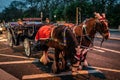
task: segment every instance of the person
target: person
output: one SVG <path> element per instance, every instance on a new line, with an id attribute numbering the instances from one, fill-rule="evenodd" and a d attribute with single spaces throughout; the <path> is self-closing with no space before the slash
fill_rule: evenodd
<path id="1" fill-rule="evenodd" d="M 49 18 L 46 18 L 46 23 L 49 24 L 50 22 Z"/>
<path id="2" fill-rule="evenodd" d="M 20 19 L 18 19 L 18 23 L 19 25 L 23 25 L 23 21 Z"/>

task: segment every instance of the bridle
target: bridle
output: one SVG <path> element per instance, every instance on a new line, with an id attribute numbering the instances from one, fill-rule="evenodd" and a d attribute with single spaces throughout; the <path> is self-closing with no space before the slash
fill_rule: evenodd
<path id="1" fill-rule="evenodd" d="M 108 21 L 104 18 L 99 18 L 101 19 L 96 19 L 96 24 L 98 24 L 99 24 L 100 28 L 95 31 L 99 32 L 102 36 L 103 37 L 100 45 L 101 47 L 103 42 L 104 42 L 106 34 L 109 32 L 108 25 Z M 99 27 L 96 25 L 95 28 Z"/>

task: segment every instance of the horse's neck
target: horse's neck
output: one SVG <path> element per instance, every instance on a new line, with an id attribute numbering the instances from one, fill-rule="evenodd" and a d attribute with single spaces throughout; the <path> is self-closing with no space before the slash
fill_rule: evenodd
<path id="1" fill-rule="evenodd" d="M 92 20 L 89 20 L 85 23 L 86 27 L 87 34 L 92 38 L 94 37 L 96 33 L 95 28 L 96 23 L 94 18 L 90 19 Z"/>
<path id="2" fill-rule="evenodd" d="M 76 35 L 82 37 L 82 43 L 80 43 L 84 46 L 90 47 L 89 46 L 93 41 L 94 37 L 96 33 L 95 28 L 95 21 L 92 17 L 92 19 L 90 19 L 85 22 L 84 22 L 78 26 L 76 27 L 75 31 Z M 85 33 L 82 32 L 85 31 Z M 88 38 L 85 38 L 86 37 Z"/>

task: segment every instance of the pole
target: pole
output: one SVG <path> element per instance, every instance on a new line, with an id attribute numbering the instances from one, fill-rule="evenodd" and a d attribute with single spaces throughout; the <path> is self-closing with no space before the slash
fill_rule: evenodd
<path id="1" fill-rule="evenodd" d="M 42 21 L 43 15 L 42 11 L 40 14 L 41 18 L 41 23 Z"/>
<path id="2" fill-rule="evenodd" d="M 76 25 L 78 25 L 78 6 L 76 9 Z"/>
<path id="3" fill-rule="evenodd" d="M 79 8 L 79 23 L 81 23 L 81 8 Z"/>

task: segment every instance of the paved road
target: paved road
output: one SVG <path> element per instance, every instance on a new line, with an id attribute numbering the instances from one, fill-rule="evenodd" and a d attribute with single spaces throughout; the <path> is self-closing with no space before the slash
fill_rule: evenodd
<path id="1" fill-rule="evenodd" d="M 90 66 L 87 68 L 82 68 L 84 69 L 76 72 L 71 73 L 70 71 L 66 72 L 63 72 L 59 74 L 52 74 L 51 71 L 51 64 L 53 63 L 49 63 L 49 64 L 45 66 L 39 62 L 39 60 L 41 53 L 36 54 L 34 55 L 30 58 L 25 57 L 25 54 L 22 46 L 16 47 L 13 49 L 12 49 L 8 46 L 5 38 L 7 37 L 4 35 L 0 35 L 0 71 L 2 70 L 6 72 L 7 74 L 5 75 L 9 74 L 9 76 L 12 76 L 11 80 L 18 80 L 16 79 L 23 80 L 120 80 L 120 44 L 119 46 L 120 42 L 119 40 L 109 40 L 104 42 L 102 48 L 99 47 L 101 39 L 97 38 L 96 38 L 94 43 L 95 45 L 92 51 L 89 52 L 87 58 Z M 9 78 L 0 75 L 0 77 L 4 77 L 5 78 L 1 80 L 5 80 Z M 1 71 L 0 73 L 1 74 Z M 10 77 L 9 79 L 10 80 Z"/>

